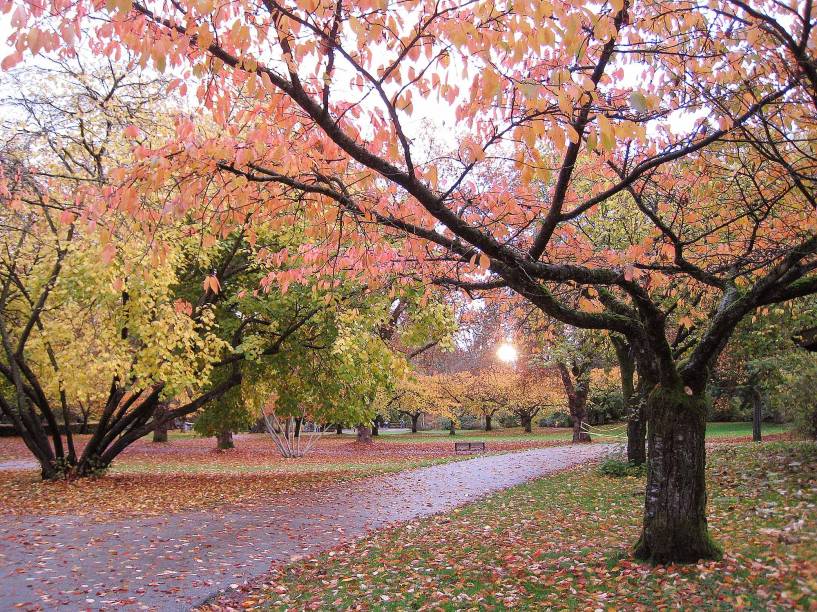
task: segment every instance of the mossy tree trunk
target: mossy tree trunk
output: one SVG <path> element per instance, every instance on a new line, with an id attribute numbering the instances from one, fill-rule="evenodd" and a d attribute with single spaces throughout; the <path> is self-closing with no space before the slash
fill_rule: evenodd
<path id="1" fill-rule="evenodd" d="M 706 420 L 706 403 L 702 394 L 692 395 L 689 389 L 680 386 L 668 389 L 658 386 L 650 393 L 647 403 L 648 425 L 648 471 L 642 534 L 635 548 L 635 557 L 655 563 L 686 562 L 718 558 L 722 552 L 709 536 L 706 514 L 705 452 L 704 441 Z"/>

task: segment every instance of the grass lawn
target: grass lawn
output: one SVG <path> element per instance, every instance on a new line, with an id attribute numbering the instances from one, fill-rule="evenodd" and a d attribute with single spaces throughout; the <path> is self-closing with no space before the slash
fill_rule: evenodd
<path id="1" fill-rule="evenodd" d="M 496 429 L 490 432 L 479 430 L 458 430 L 456 436 L 450 437 L 448 430 L 437 430 L 421 431 L 416 434 L 404 433 L 391 433 L 387 430 L 380 430 L 385 434 L 379 437 L 384 441 L 402 443 L 427 443 L 448 440 L 497 442 L 528 441 L 553 441 L 570 440 L 572 436 L 572 428 L 544 428 L 534 427 L 532 433 L 526 433 L 521 427 Z M 752 422 L 709 422 L 707 426 L 707 439 L 730 438 L 752 438 Z M 623 422 L 591 427 L 591 435 L 596 433 L 596 438 L 599 442 L 622 440 L 626 440 L 626 426 Z M 762 427 L 762 435 L 777 435 L 790 431 L 790 425 L 764 423 Z M 344 437 L 353 438 L 351 434 L 344 434 Z"/>
<path id="2" fill-rule="evenodd" d="M 734 610 L 764 610 L 817 609 L 817 446 L 813 443 L 775 442 L 754 445 L 719 446 L 711 451 L 708 469 L 710 492 L 709 512 L 711 532 L 727 551 L 722 561 L 654 568 L 631 560 L 628 553 L 639 532 L 644 479 L 602 477 L 593 466 L 574 470 L 505 491 L 445 515 L 419 520 L 373 535 L 327 553 L 277 569 L 257 588 L 227 602 L 248 608 L 291 609 L 502 609 L 512 607 L 527 609 L 649 610 L 667 608 Z"/>

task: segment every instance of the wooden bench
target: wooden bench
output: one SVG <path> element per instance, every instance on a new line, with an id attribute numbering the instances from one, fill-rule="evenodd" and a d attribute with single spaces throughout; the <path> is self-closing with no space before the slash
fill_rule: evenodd
<path id="1" fill-rule="evenodd" d="M 465 452 L 465 453 L 485 451 L 485 442 L 455 442 L 455 453 Z"/>

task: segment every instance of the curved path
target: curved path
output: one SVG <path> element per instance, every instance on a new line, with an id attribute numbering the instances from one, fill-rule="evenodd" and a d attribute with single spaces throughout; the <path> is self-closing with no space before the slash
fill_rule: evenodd
<path id="1" fill-rule="evenodd" d="M 302 496 L 271 497 L 267 508 L 229 512 L 197 512 L 142 519 L 89 524 L 76 517 L 0 517 L 0 609 L 120 609 L 186 610 L 207 598 L 211 594 L 265 572 L 272 562 L 286 561 L 323 550 L 387 524 L 442 512 L 490 493 L 597 458 L 608 452 L 610 445 L 592 445 L 555 447 L 483 457 L 355 481 Z"/>

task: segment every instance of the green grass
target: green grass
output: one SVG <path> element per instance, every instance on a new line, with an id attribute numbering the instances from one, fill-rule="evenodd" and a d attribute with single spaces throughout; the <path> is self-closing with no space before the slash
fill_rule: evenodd
<path id="1" fill-rule="evenodd" d="M 436 442 L 449 440 L 456 441 L 495 441 L 508 442 L 529 440 L 534 441 L 571 440 L 573 429 L 565 428 L 559 430 L 536 428 L 530 433 L 525 433 L 521 427 L 515 428 L 500 428 L 490 432 L 479 430 L 458 430 L 455 436 L 450 436 L 448 430 L 431 430 L 421 431 L 416 434 L 404 433 L 392 433 L 385 429 L 377 439 L 382 442 L 411 443 Z M 740 437 L 752 437 L 752 422 L 709 422 L 707 426 L 706 436 L 710 439 Z M 596 434 L 599 441 L 621 439 L 626 439 L 626 426 L 623 422 L 591 427 L 591 434 Z M 791 425 L 763 423 L 762 435 L 772 435 L 790 431 Z M 352 439 L 355 435 L 345 433 L 343 437 Z"/>
<path id="2" fill-rule="evenodd" d="M 711 422 L 707 424 L 707 438 L 751 437 L 752 433 L 752 422 Z M 763 423 L 761 429 L 762 435 L 772 435 L 785 433 L 791 430 L 791 426 L 787 424 L 783 424 Z"/>
<path id="3" fill-rule="evenodd" d="M 774 610 L 808 609 L 817 599 L 817 445 L 810 443 L 779 442 L 717 448 L 711 453 L 708 470 L 710 530 L 725 550 L 724 560 L 681 566 L 653 567 L 632 560 L 628 552 L 638 536 L 644 486 L 643 478 L 608 478 L 592 467 L 570 471 L 505 491 L 447 514 L 418 520 L 374 535 L 334 551 L 278 569 L 266 581 L 267 587 L 249 594 L 243 604 L 271 609 L 345 609 L 365 604 L 367 609 L 548 609 L 614 610 L 651 609 Z"/>

